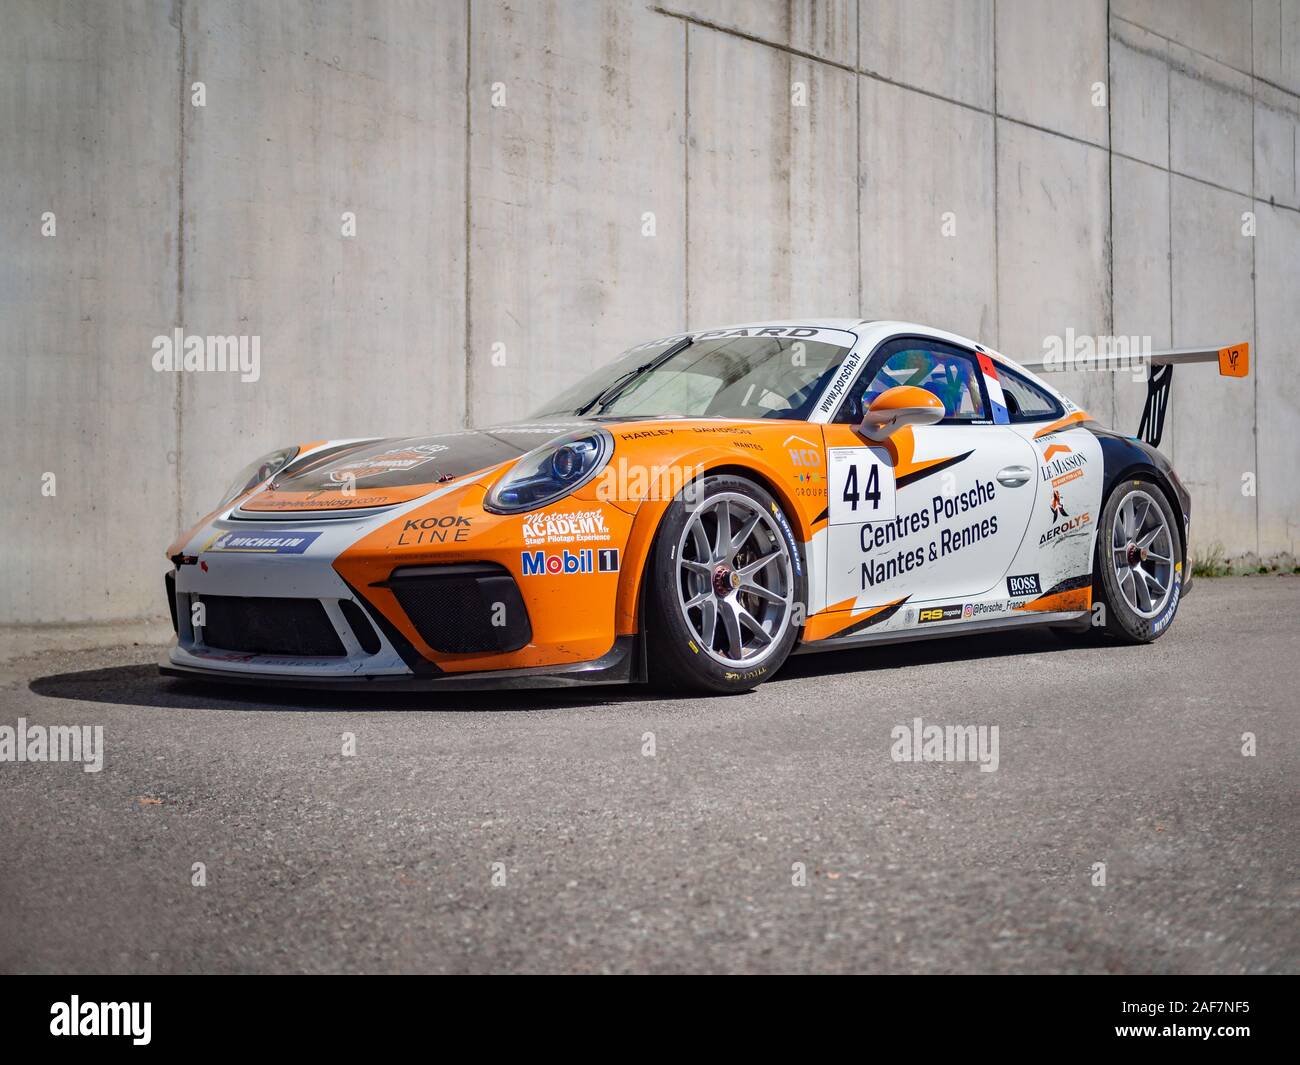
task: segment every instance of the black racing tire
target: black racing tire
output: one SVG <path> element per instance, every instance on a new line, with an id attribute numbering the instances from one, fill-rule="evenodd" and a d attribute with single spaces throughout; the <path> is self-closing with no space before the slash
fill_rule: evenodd
<path id="1" fill-rule="evenodd" d="M 665 690 L 732 693 L 748 691 L 773 676 L 787 658 L 798 637 L 807 600 L 805 567 L 799 545 L 780 505 L 768 491 L 750 479 L 734 474 L 709 475 L 686 487 L 670 504 L 658 528 L 646 578 L 645 633 L 647 676 L 652 685 Z M 753 517 L 753 528 L 729 560 L 719 561 L 720 527 L 723 510 L 734 540 Z M 713 644 L 706 647 L 707 611 L 712 609 Z M 745 619 L 747 614 L 769 638 L 767 644 Z M 770 555 L 772 561 L 751 574 L 745 573 Z M 730 642 L 733 620 L 741 643 Z M 747 589 L 766 583 L 765 595 Z M 771 596 L 785 596 L 784 610 Z M 739 659 L 731 651 L 740 646 Z"/>
<path id="2" fill-rule="evenodd" d="M 1182 554 L 1176 514 L 1161 486 L 1151 478 L 1141 476 L 1120 481 L 1106 501 L 1097 533 L 1094 560 L 1094 590 L 1104 607 L 1104 631 L 1119 641 L 1130 644 L 1151 643 L 1167 632 L 1178 609 L 1182 586 Z M 1157 518 L 1152 511 L 1158 511 L 1165 533 L 1158 534 L 1147 548 L 1151 555 L 1134 558 L 1137 542 L 1145 538 Z M 1141 529 L 1120 530 L 1116 523 L 1122 522 L 1141 523 Z M 1130 549 L 1122 556 L 1115 545 L 1122 539 Z M 1155 573 L 1153 580 L 1141 575 L 1138 571 Z M 1155 562 L 1158 557 L 1166 558 L 1168 562 Z"/>

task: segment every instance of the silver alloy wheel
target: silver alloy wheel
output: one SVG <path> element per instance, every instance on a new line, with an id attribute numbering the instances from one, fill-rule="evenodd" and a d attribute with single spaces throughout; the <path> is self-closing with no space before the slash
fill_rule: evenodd
<path id="1" fill-rule="evenodd" d="M 1154 618 L 1165 606 L 1172 590 L 1174 569 L 1174 549 L 1171 531 L 1160 506 L 1146 491 L 1135 490 L 1124 499 L 1116 512 L 1113 524 L 1111 559 L 1119 586 L 1129 607 L 1143 618 Z"/>
<path id="2" fill-rule="evenodd" d="M 730 491 L 710 496 L 691 511 L 678 544 L 676 583 L 681 614 L 700 648 L 725 666 L 755 667 L 772 653 L 789 621 L 793 603 L 794 587 L 792 561 L 787 542 L 773 515 L 748 496 Z"/>

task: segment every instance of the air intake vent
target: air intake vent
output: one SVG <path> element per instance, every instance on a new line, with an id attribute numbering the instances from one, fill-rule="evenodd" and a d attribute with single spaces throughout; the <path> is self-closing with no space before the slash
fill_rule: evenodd
<path id="1" fill-rule="evenodd" d="M 210 648 L 262 655 L 345 657 L 346 651 L 321 602 L 316 599 L 203 595 L 198 599 L 204 605 L 203 643 Z"/>
<path id="2" fill-rule="evenodd" d="M 375 655 L 380 649 L 381 643 L 378 635 L 362 608 L 351 600 L 340 600 L 339 606 L 355 637 L 364 652 L 369 655 Z"/>
<path id="3" fill-rule="evenodd" d="M 395 571 L 386 583 L 423 640 L 434 650 L 445 653 L 505 652 L 517 650 L 531 641 L 531 625 L 515 580 L 503 567 L 486 563 L 455 565 L 409 567 Z"/>
<path id="4" fill-rule="evenodd" d="M 174 632 L 179 635 L 178 612 L 176 597 L 176 581 L 174 572 L 167 572 L 165 576 L 165 584 L 171 620 Z"/>

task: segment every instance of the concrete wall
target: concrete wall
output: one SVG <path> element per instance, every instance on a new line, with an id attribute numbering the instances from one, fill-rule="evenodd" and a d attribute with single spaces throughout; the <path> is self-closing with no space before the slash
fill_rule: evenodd
<path id="1" fill-rule="evenodd" d="M 1300 34 L 1300 0 L 772 0 L 326 2 L 0 0 L 0 436 L 7 474 L 0 526 L 0 624 L 145 617 L 161 612 L 162 546 L 203 513 L 238 466 L 271 447 L 329 436 L 433 430 L 514 417 L 631 342 L 679 329 L 753 317 L 856 314 L 915 318 L 977 336 L 1014 356 L 1035 357 L 1049 335 L 1148 334 L 1157 346 L 1250 339 L 1257 373 L 1245 382 L 1222 380 L 1209 368 L 1179 372 L 1166 446 L 1197 497 L 1195 539 L 1235 556 L 1295 553 L 1300 532 Z M 179 325 L 189 333 L 260 336 L 261 378 L 154 372 L 151 339 Z M 1135 429 L 1145 390 L 1125 377 L 1075 373 L 1066 387 L 1101 420 Z"/>

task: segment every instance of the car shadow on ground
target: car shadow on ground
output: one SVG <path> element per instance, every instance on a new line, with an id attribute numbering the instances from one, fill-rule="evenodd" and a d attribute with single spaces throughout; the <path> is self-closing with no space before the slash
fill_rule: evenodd
<path id="1" fill-rule="evenodd" d="M 662 692 L 639 685 L 513 690 L 494 692 L 334 692 L 184 680 L 160 676 L 156 664 L 144 663 L 58 673 L 32 679 L 27 688 L 36 695 L 58 699 L 164 709 L 305 712 L 405 711 L 410 712 L 524 712 L 553 709 L 593 709 L 631 703 L 695 700 L 698 696 Z M 789 659 L 769 685 L 856 672 L 868 673 L 940 663 L 958 663 L 980 659 L 1066 651 L 1075 645 L 1045 631 L 1013 631 L 796 656 Z"/>
<path id="2" fill-rule="evenodd" d="M 943 663 L 958 663 L 983 659 L 1070 651 L 1096 644 L 1099 638 L 1090 633 L 1057 635 L 1043 627 L 1036 626 L 989 633 L 950 637 L 796 655 L 789 659 L 770 683 L 856 672 L 874 672 Z"/>
<path id="3" fill-rule="evenodd" d="M 327 691 L 187 680 L 161 676 L 155 664 L 139 664 L 53 674 L 33 679 L 27 687 L 35 694 L 51 698 L 165 709 L 258 711 L 263 712 L 349 712 L 381 710 L 403 712 L 470 712 L 487 711 L 520 712 L 560 708 L 597 708 L 619 703 L 643 701 L 648 696 L 643 688 L 628 686 L 596 686 L 562 689 L 505 690 L 497 692 L 441 692 Z"/>

